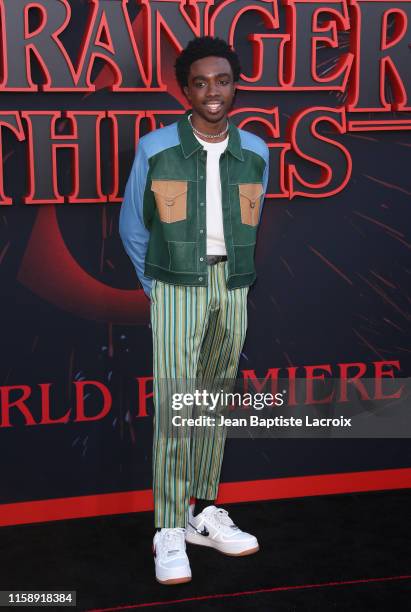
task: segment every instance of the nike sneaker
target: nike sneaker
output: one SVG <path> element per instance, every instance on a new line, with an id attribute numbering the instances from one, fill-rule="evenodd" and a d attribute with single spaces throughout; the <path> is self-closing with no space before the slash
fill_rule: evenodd
<path id="1" fill-rule="evenodd" d="M 162 528 L 161 531 L 156 532 L 153 541 L 153 549 L 155 565 L 155 571 L 156 579 L 159 583 L 167 585 L 178 584 L 191 581 L 192 576 L 189 561 L 186 553 L 185 532 L 185 528 Z"/>
<path id="2" fill-rule="evenodd" d="M 234 524 L 227 511 L 213 505 L 208 506 L 198 515 L 194 516 L 194 503 L 189 508 L 189 513 L 188 524 L 185 536 L 187 542 L 194 544 L 211 547 L 227 555 L 238 556 L 249 555 L 255 553 L 259 550 L 259 545 L 256 537 L 248 533 L 242 531 L 239 527 Z"/>

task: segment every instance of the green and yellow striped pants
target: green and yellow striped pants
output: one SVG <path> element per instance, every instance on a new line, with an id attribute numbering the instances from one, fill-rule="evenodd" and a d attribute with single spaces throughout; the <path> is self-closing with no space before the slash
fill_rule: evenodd
<path id="1" fill-rule="evenodd" d="M 247 328 L 247 301 L 248 287 L 226 290 L 227 261 L 208 266 L 208 287 L 173 285 L 154 279 L 151 294 L 151 322 L 153 338 L 153 397 L 155 410 L 153 440 L 153 483 L 155 527 L 186 527 L 190 497 L 214 500 L 217 495 L 226 436 L 225 428 L 208 428 L 199 435 L 177 435 L 171 431 L 170 422 L 173 411 L 168 397 L 164 403 L 162 393 L 165 381 L 187 381 L 186 392 L 193 392 L 195 381 L 220 379 L 235 380 Z"/>

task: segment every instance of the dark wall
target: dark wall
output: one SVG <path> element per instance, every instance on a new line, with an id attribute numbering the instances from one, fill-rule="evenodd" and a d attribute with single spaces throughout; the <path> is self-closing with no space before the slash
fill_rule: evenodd
<path id="1" fill-rule="evenodd" d="M 27 393 L 26 413 L 17 407 L 10 409 L 10 427 L 4 420 L 0 432 L 0 498 L 2 503 L 150 488 L 151 481 L 151 399 L 146 417 L 139 396 L 144 378 L 152 375 L 152 355 L 148 303 L 140 291 L 135 272 L 122 247 L 118 232 L 119 203 L 26 205 L 22 198 L 29 192 L 27 140 L 19 142 L 10 130 L 2 130 L 5 189 L 14 204 L 0 207 L 0 265 L 2 300 L 1 337 L 1 379 L 3 403 Z M 263 379 L 269 368 L 299 366 L 299 376 L 304 376 L 304 365 L 327 364 L 338 378 L 338 363 L 363 362 L 372 378 L 374 361 L 399 361 L 395 376 L 410 377 L 409 288 L 410 154 L 410 131 L 403 130 L 338 133 L 328 124 L 321 131 L 344 145 L 352 157 L 352 175 L 346 188 L 329 198 L 266 199 L 256 256 L 258 279 L 249 294 L 249 329 L 239 370 L 252 370 Z M 228 440 L 222 481 L 383 469 L 410 466 L 408 439 L 319 440 Z M 0 111 L 55 110 L 88 111 L 184 110 L 180 99 L 166 92 L 115 93 L 103 86 L 95 92 L 3 92 L 0 96 Z M 343 92 L 238 91 L 235 108 L 279 109 L 281 139 L 285 142 L 287 124 L 294 113 L 310 106 L 343 107 L 345 100 Z M 76 421 L 74 383 L 87 380 L 102 382 L 110 392 L 113 406 L 103 419 Z M 71 2 L 71 21 L 61 38 L 74 59 L 90 11 L 86 2 Z M 235 40 L 246 72 L 253 70 L 247 32 L 265 31 L 261 18 L 255 14 L 239 24 Z M 102 124 L 102 170 L 104 195 L 112 190 L 112 135 L 107 117 Z M 122 191 L 133 158 L 134 134 L 123 133 L 123 146 L 118 153 Z M 58 154 L 60 192 L 71 193 L 70 152 L 64 151 Z M 85 413 L 89 418 L 101 410 L 101 392 L 91 387 L 85 394 Z M 51 419 L 57 420 L 71 410 L 66 423 L 41 424 L 49 391 Z M 318 169 L 300 161 L 300 167 L 307 178 L 318 179 Z M 96 61 L 92 78 L 104 83 L 103 61 Z M 246 127 L 274 142 L 255 122 Z M 34 57 L 33 72 L 38 83 L 43 82 L 40 68 Z M 324 62 L 336 60 L 336 50 L 320 57 Z M 69 123 L 60 124 L 60 134 L 69 133 Z M 143 120 L 142 133 L 151 127 Z M 136 7 L 130 5 L 130 15 L 136 15 Z M 27 122 L 22 123 L 27 137 Z"/>

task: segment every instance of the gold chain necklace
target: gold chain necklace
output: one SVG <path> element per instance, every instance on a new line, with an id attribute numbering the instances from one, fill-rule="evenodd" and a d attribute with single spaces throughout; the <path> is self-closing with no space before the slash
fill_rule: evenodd
<path id="1" fill-rule="evenodd" d="M 193 125 L 191 119 L 192 114 L 188 114 L 188 120 L 193 130 L 196 134 L 205 138 L 218 138 L 226 134 L 229 129 L 229 123 L 227 119 L 227 124 L 225 129 L 221 132 L 217 134 L 213 134 L 213 135 L 203 133 L 196 129 Z"/>

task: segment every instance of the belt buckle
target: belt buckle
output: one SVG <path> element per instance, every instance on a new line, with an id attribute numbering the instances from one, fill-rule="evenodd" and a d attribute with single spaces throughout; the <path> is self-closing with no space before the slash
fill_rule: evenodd
<path id="1" fill-rule="evenodd" d="M 207 264 L 210 265 L 214 265 L 220 261 L 220 256 L 218 255 L 207 255 Z"/>

